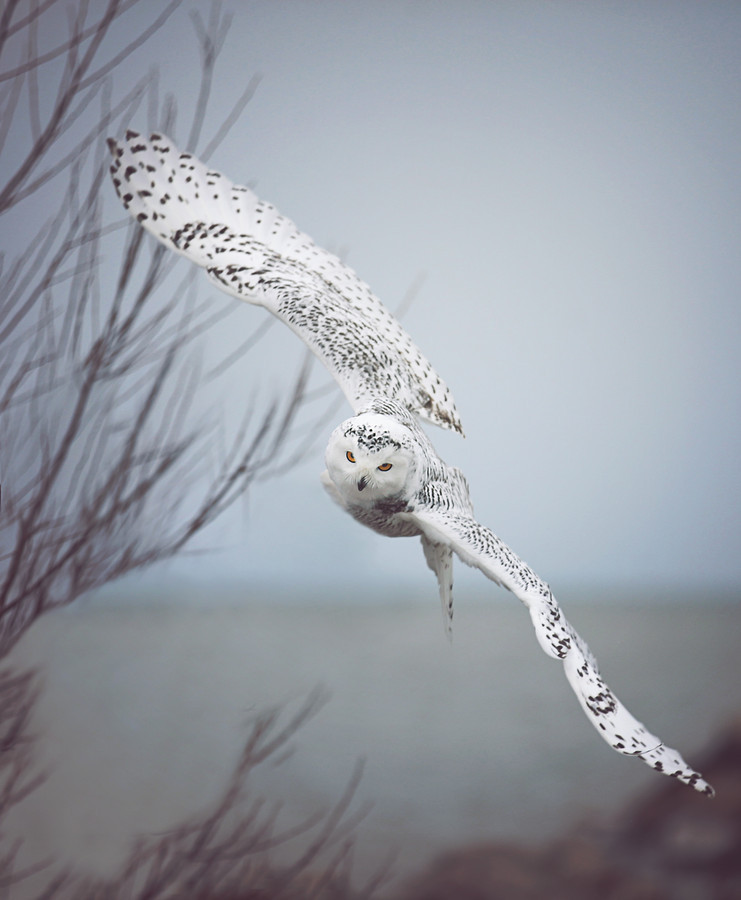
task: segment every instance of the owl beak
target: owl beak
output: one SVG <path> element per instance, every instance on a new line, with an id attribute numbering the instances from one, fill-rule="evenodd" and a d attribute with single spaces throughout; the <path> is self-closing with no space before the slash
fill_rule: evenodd
<path id="1" fill-rule="evenodd" d="M 367 485 L 368 481 L 367 477 L 364 475 L 358 480 L 357 485 L 358 491 L 363 491 Z"/>

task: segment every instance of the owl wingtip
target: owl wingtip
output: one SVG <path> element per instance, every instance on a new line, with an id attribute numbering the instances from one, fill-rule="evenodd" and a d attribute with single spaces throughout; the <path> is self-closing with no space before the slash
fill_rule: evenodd
<path id="1" fill-rule="evenodd" d="M 429 417 L 431 421 L 447 430 L 452 431 L 465 437 L 461 422 L 456 412 L 445 409 L 435 408 Z"/>

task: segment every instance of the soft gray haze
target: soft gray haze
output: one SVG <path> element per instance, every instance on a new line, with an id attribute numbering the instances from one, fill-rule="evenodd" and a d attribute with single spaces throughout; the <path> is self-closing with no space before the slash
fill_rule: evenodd
<path id="1" fill-rule="evenodd" d="M 392 310 L 421 276 L 425 277 L 403 324 L 453 389 L 467 434 L 466 440 L 428 429 L 442 457 L 466 471 L 479 520 L 489 525 L 552 584 L 602 582 L 688 583 L 713 588 L 739 581 L 739 286 L 741 282 L 741 105 L 741 8 L 737 3 L 415 2 L 227 2 L 235 17 L 219 67 L 211 128 L 256 72 L 263 76 L 255 98 L 211 162 L 237 181 L 249 182 L 319 243 L 339 251 Z M 407 581 L 435 588 L 416 541 L 389 541 L 359 527 L 327 501 L 318 482 L 324 449 L 321 441 L 311 459 L 281 479 L 261 486 L 198 545 L 227 550 L 167 565 L 163 574 L 276 585 L 388 586 Z M 298 340 L 279 326 L 222 383 L 225 427 L 237 422 L 256 393 L 265 401 L 293 378 L 304 352 Z M 137 56 L 131 82 L 155 62 L 160 65 L 162 90 L 173 90 L 183 113 L 194 100 L 198 69 L 187 5 Z M 206 360 L 217 361 L 249 331 L 268 314 L 247 306 L 209 338 Z M 137 32 L 136 14 L 119 26 Z M 343 402 L 334 421 L 351 412 Z M 213 304 L 229 302 L 213 289 Z M 327 381 L 316 365 L 317 385 Z"/>
<path id="2" fill-rule="evenodd" d="M 296 737 L 297 752 L 253 769 L 247 784 L 248 796 L 282 801 L 282 829 L 334 804 L 359 756 L 367 760 L 355 807 L 374 804 L 360 830 L 353 871 L 370 875 L 393 851 L 397 876 L 418 869 L 436 853 L 469 842 L 500 840 L 533 843 L 562 833 L 576 821 L 602 822 L 643 789 L 661 789 L 667 781 L 642 763 L 613 753 L 587 722 L 557 664 L 540 652 L 524 613 L 516 604 L 460 603 L 453 646 L 447 646 L 436 610 L 398 599 L 393 612 L 347 603 L 295 606 L 256 601 L 206 609 L 176 603 L 132 611 L 129 606 L 87 604 L 43 618 L 20 645 L 12 660 L 42 666 L 47 676 L 34 721 L 42 766 L 52 774 L 7 821 L 7 835 L 26 835 L 28 861 L 53 858 L 99 872 L 115 870 L 135 834 L 157 834 L 211 802 L 239 754 L 252 715 L 272 704 L 292 710 L 316 683 L 331 691 L 331 701 Z M 596 650 L 613 686 L 633 710 L 695 761 L 712 734 L 741 709 L 738 651 L 741 606 L 685 606 L 644 608 L 627 603 L 579 608 L 575 621 Z M 15 900 L 40 894 L 21 890 Z"/>
<path id="3" fill-rule="evenodd" d="M 235 17 L 217 71 L 207 137 L 256 73 L 262 80 L 246 111 L 209 163 L 252 186 L 319 243 L 340 253 L 393 311 L 417 287 L 402 323 L 454 392 L 467 438 L 427 428 L 441 456 L 467 473 L 478 520 L 492 528 L 548 582 L 602 664 L 607 680 L 634 714 L 694 763 L 714 732 L 739 711 L 738 604 L 708 601 L 739 597 L 741 520 L 739 347 L 741 334 L 741 3 L 504 1 L 224 2 Z M 297 737 L 298 753 L 249 777 L 250 796 L 284 800 L 289 823 L 335 801 L 360 755 L 368 760 L 357 800 L 376 803 L 358 842 L 358 865 L 374 867 L 397 847 L 401 873 L 456 843 L 494 839 L 530 841 L 560 833 L 588 813 L 596 821 L 663 778 L 611 751 L 587 723 L 560 669 L 539 650 L 525 608 L 478 573 L 458 563 L 455 640 L 448 647 L 439 618 L 436 585 L 417 540 L 389 540 L 359 526 L 330 502 L 320 485 L 325 436 L 296 470 L 260 485 L 201 537 L 193 554 L 168 564 L 40 620 L 16 647 L 11 664 L 40 666 L 45 686 L 31 722 L 45 783 L 14 811 L 6 832 L 26 839 L 20 863 L 49 859 L 111 873 L 135 835 L 152 835 L 209 805 L 241 750 L 250 716 L 274 704 L 290 707 L 321 683 L 333 700 Z M 258 346 L 205 392 L 195 416 L 227 445 L 251 403 L 261 408 L 291 386 L 305 354 L 299 339 L 277 323 Z M 192 0 L 115 76 L 118 97 L 158 64 L 161 94 L 174 91 L 183 122 L 189 121 L 200 77 L 190 12 L 210 5 Z M 235 310 L 193 358 L 205 374 L 270 317 L 263 309 L 235 303 Z M 117 24 L 110 56 L 151 22 L 153 4 L 139 4 Z M 32 239 L 48 210 L 27 205 L 2 246 Z M 219 310 L 233 302 L 200 276 L 199 292 Z M 325 434 L 351 411 L 335 390 L 337 405 Z M 108 220 L 126 220 L 108 184 Z M 329 379 L 317 363 L 312 384 L 327 388 Z M 149 129 L 146 103 L 131 125 Z M 113 290 L 116 246 L 107 263 Z M 184 142 L 185 124 L 170 136 Z"/>

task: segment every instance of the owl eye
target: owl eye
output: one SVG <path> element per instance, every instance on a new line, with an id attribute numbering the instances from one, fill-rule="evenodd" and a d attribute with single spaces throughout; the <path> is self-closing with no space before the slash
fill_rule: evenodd
<path id="1" fill-rule="evenodd" d="M 378 470 L 385 472 L 391 469 L 393 464 L 389 463 L 385 463 L 378 466 Z"/>
<path id="2" fill-rule="evenodd" d="M 349 462 L 354 463 L 357 461 L 351 451 L 348 450 L 346 453 L 346 457 Z"/>

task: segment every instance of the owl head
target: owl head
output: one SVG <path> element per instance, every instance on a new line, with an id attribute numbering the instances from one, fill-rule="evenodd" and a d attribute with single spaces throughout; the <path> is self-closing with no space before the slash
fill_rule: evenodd
<path id="1" fill-rule="evenodd" d="M 371 506 L 380 500 L 391 499 L 413 491 L 417 470 L 413 436 L 406 426 L 391 416 L 377 413 L 363 413 L 345 421 L 335 429 L 330 437 L 325 456 L 327 471 L 333 483 L 347 504 L 357 506 Z"/>

